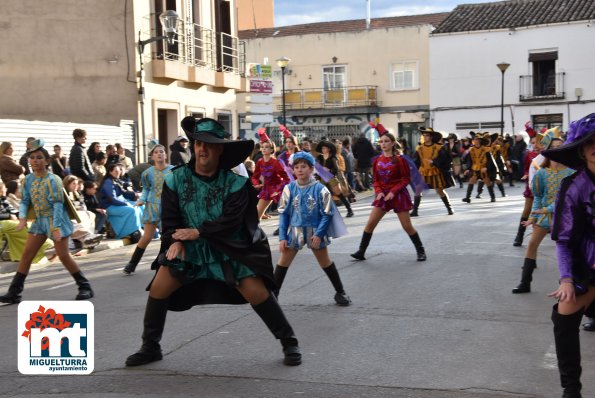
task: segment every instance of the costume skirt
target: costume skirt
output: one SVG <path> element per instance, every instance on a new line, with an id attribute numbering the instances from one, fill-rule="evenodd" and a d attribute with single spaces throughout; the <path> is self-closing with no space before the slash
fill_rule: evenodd
<path id="1" fill-rule="evenodd" d="M 413 208 L 411 199 L 408 190 L 405 188 L 395 194 L 395 196 L 390 201 L 380 200 L 375 199 L 372 204 L 372 206 L 380 208 L 386 212 L 393 211 L 396 213 L 404 212 L 408 212 Z M 389 192 L 387 191 L 385 195 Z"/>
<path id="2" fill-rule="evenodd" d="M 446 186 L 446 182 L 442 173 L 440 171 L 440 173 L 433 175 L 424 176 L 425 181 L 431 189 L 444 189 Z"/>
<path id="3" fill-rule="evenodd" d="M 161 216 L 160 211 L 160 204 L 152 202 L 146 202 L 144 206 L 144 212 L 143 210 L 142 220 L 143 224 L 155 224 L 155 225 L 159 224 Z"/>
<path id="4" fill-rule="evenodd" d="M 178 259 L 168 260 L 164 255 L 160 255 L 160 264 L 169 268 L 171 274 L 184 285 L 189 284 L 200 279 L 209 279 L 227 283 L 232 286 L 237 286 L 240 280 L 249 277 L 255 276 L 255 273 L 245 265 L 230 259 L 217 261 L 200 263 Z"/>
<path id="5" fill-rule="evenodd" d="M 52 222 L 51 224 L 52 217 L 40 216 L 34 220 L 29 229 L 29 233 L 39 235 L 44 235 L 53 240 L 52 232 L 51 234 Z M 62 224 L 60 228 L 61 235 L 64 239 L 64 237 L 68 237 L 72 234 L 73 230 L 73 225 L 66 212 L 64 210 L 62 220 Z"/>
<path id="6" fill-rule="evenodd" d="M 310 244 L 310 240 L 314 235 L 315 229 L 312 227 L 296 227 L 290 226 L 288 233 L 287 246 L 292 249 L 297 250 L 301 250 L 305 246 L 312 248 Z M 321 240 L 320 249 L 327 247 L 330 243 L 328 236 L 324 236 Z"/>
<path id="7" fill-rule="evenodd" d="M 279 184 L 264 184 L 261 189 L 259 195 L 258 193 L 258 198 L 266 201 L 273 200 L 276 204 L 279 200 L 282 192 L 285 185 L 283 182 Z"/>
<path id="8" fill-rule="evenodd" d="M 143 224 L 142 222 L 143 206 L 133 206 L 132 201 L 129 206 L 116 206 L 114 205 L 110 206 L 106 209 L 109 223 L 110 223 L 115 234 L 118 239 L 125 237 L 140 229 L 141 231 Z"/>

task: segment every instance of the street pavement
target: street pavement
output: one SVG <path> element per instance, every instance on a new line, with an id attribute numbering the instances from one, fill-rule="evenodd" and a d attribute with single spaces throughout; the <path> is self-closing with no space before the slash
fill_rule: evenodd
<path id="1" fill-rule="evenodd" d="M 281 303 L 298 336 L 303 352 L 303 365 L 296 367 L 283 366 L 281 347 L 249 306 L 201 306 L 182 313 L 169 313 L 162 344 L 165 359 L 139 368 L 125 368 L 124 359 L 139 348 L 147 285 L 153 275 L 148 267 L 158 249 L 158 242 L 152 242 L 135 275 L 124 277 L 120 271 L 134 250 L 132 245 L 91 254 L 77 259 L 95 289 L 95 371 L 89 376 L 24 376 L 17 371 L 17 306 L 0 306 L 0 396 L 123 397 L 135 396 L 260 397 L 387 397 L 444 398 L 557 397 L 561 396 L 550 318 L 553 301 L 546 295 L 555 289 L 558 279 L 554 244 L 548 237 L 541 246 L 531 294 L 513 295 L 510 290 L 518 283 L 529 230 L 523 248 L 512 247 L 522 207 L 522 186 L 507 188 L 509 196 L 491 204 L 486 191 L 483 199 L 462 204 L 463 188 L 448 189 L 456 215 L 449 216 L 435 192 L 427 192 L 414 223 L 428 252 L 427 262 L 417 262 L 414 247 L 393 214 L 387 214 L 375 231 L 364 262 L 352 261 L 349 254 L 356 250 L 370 210 L 371 194 L 361 195 L 354 205 L 355 217 L 345 219 L 350 235 L 334 240 L 329 249 L 354 304 L 349 307 L 334 306 L 332 286 L 309 251 L 301 251 L 291 267 L 280 295 Z M 59 262 L 34 270 L 27 280 L 24 295 L 25 300 L 69 300 L 75 297 L 76 287 Z M 595 354 L 586 349 L 595 342 L 595 334 L 582 332 L 584 397 L 595 396 Z M 263 222 L 263 229 L 269 234 L 274 261 L 279 257 L 277 240 L 271 235 L 277 224 L 275 218 Z M 5 292 L 13 274 L 1 274 L 0 291 Z"/>

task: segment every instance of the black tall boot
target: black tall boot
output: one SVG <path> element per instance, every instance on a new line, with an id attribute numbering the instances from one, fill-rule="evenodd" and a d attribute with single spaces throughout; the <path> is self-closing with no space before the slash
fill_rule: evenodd
<path id="1" fill-rule="evenodd" d="M 581 392 L 582 386 L 580 380 L 582 370 L 581 365 L 581 355 L 580 348 L 579 327 L 583 314 L 582 309 L 573 314 L 567 315 L 562 315 L 558 313 L 558 304 L 553 306 L 551 318 L 554 325 L 554 334 L 560 379 L 563 390 L 563 398 L 581 398 Z"/>
<path id="2" fill-rule="evenodd" d="M 350 203 L 347 199 L 343 194 L 340 194 L 338 197 L 344 205 L 346 207 L 347 211 L 346 217 L 353 217 L 354 213 L 353 212 Z"/>
<path id="3" fill-rule="evenodd" d="M 412 212 L 410 214 L 411 217 L 415 217 L 418 216 L 418 210 L 421 200 L 421 196 L 414 196 L 414 200 Z"/>
<path id="4" fill-rule="evenodd" d="M 87 300 L 93 297 L 94 293 L 89 282 L 85 276 L 83 275 L 82 270 L 72 275 L 78 287 L 78 293 L 75 299 L 78 300 Z"/>
<path id="5" fill-rule="evenodd" d="M 340 306 L 348 306 L 352 303 L 350 298 L 346 294 L 341 280 L 337 269 L 333 261 L 333 263 L 323 269 L 335 289 L 336 293 L 334 297 L 336 303 Z"/>
<path id="6" fill-rule="evenodd" d="M 137 246 L 128 264 L 124 267 L 123 272 L 124 274 L 129 275 L 135 272 L 135 270 L 143 255 L 145 251 L 146 250 Z"/>
<path id="7" fill-rule="evenodd" d="M 275 267 L 274 272 L 274 280 L 277 287 L 275 291 L 272 293 L 274 293 L 276 297 L 278 297 L 280 290 L 282 286 L 289 267 L 283 267 L 277 264 Z"/>
<path id="8" fill-rule="evenodd" d="M 21 294 L 24 288 L 24 282 L 27 276 L 27 275 L 17 272 L 16 272 L 9 287 L 8 292 L 4 295 L 0 296 L 0 302 L 3 303 L 13 304 L 17 304 L 21 302 L 22 298 Z"/>
<path id="9" fill-rule="evenodd" d="M 460 189 L 461 188 L 465 187 L 464 186 L 463 177 L 462 179 L 461 175 L 457 175 L 459 176 L 456 176 L 456 180 L 458 181 Z"/>
<path id="10" fill-rule="evenodd" d="M 536 267 L 536 259 L 525 258 L 524 263 L 522 269 L 522 276 L 520 284 L 516 287 L 512 289 L 512 294 L 529 293 L 531 290 L 530 285 L 532 281 L 532 276 L 533 272 Z"/>
<path id="11" fill-rule="evenodd" d="M 477 192 L 476 198 L 479 199 L 481 198 L 481 195 L 483 191 L 484 185 L 485 185 L 483 181 L 480 180 L 478 183 Z"/>
<path id="12" fill-rule="evenodd" d="M 280 340 L 283 348 L 284 358 L 284 364 L 290 366 L 301 365 L 301 352 L 293 330 L 286 318 L 274 295 L 270 294 L 268 298 L 263 303 L 252 306 L 255 311 L 260 317 L 275 337 Z"/>
<path id="13" fill-rule="evenodd" d="M 494 191 L 494 187 L 495 186 L 491 185 L 487 187 L 490 197 L 491 201 L 490 199 L 491 202 L 496 202 L 496 200 Z"/>
<path id="14" fill-rule="evenodd" d="M 450 204 L 448 195 L 445 192 L 445 195 L 441 197 L 442 200 L 444 204 L 447 209 L 448 213 L 448 215 L 453 215 L 454 213 Z"/>
<path id="15" fill-rule="evenodd" d="M 502 182 L 500 183 L 495 184 L 497 185 L 502 197 L 506 197 L 505 188 L 504 190 L 504 185 Z"/>
<path id="16" fill-rule="evenodd" d="M 507 176 L 507 177 L 509 184 L 510 187 L 514 187 L 515 186 L 514 184 L 513 177 L 513 173 L 509 173 Z"/>
<path id="17" fill-rule="evenodd" d="M 146 307 L 143 324 L 142 345 L 140 350 L 126 359 L 126 366 L 137 366 L 160 360 L 162 359 L 162 355 L 161 348 L 159 343 L 162 337 L 170 299 L 155 299 L 149 296 Z"/>
<path id="18" fill-rule="evenodd" d="M 513 243 L 513 246 L 517 246 L 517 247 L 522 245 L 526 228 L 523 224 L 523 222 L 525 222 L 529 219 L 526 217 L 521 217 L 518 229 L 517 234 Z"/>
<path id="19" fill-rule="evenodd" d="M 414 245 L 416 249 L 417 255 L 417 261 L 425 261 L 427 257 L 422 243 L 418 233 L 417 232 L 414 234 L 409 236 Z"/>
<path id="20" fill-rule="evenodd" d="M 469 183 L 467 189 L 466 197 L 462 199 L 462 201 L 467 203 L 471 203 L 471 199 L 470 198 L 472 194 L 474 186 L 474 184 Z"/>
<path id="21" fill-rule="evenodd" d="M 364 231 L 361 239 L 359 248 L 356 252 L 351 254 L 351 258 L 352 257 L 358 260 L 365 260 L 365 252 L 368 246 L 372 236 L 372 233 L 369 233 Z"/>

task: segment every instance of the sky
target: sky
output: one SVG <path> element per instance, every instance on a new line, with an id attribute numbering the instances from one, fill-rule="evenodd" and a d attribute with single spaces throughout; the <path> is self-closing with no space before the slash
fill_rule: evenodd
<path id="1" fill-rule="evenodd" d="M 366 18 L 367 0 L 274 0 L 275 14 L 275 26 L 283 26 L 312 23 Z M 434 0 L 422 1 L 400 0 L 370 0 L 371 7 L 371 18 L 375 18 L 433 13 L 452 11 L 458 4 L 483 3 L 490 2 L 490 0 Z"/>

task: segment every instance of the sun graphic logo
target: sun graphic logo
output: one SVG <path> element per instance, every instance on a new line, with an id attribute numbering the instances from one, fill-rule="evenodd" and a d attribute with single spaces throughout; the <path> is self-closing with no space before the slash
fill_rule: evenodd
<path id="1" fill-rule="evenodd" d="M 87 301 L 24 301 L 19 304 L 18 311 L 18 368 L 20 373 L 25 374 L 90 374 L 94 367 L 94 308 L 92 303 Z"/>

